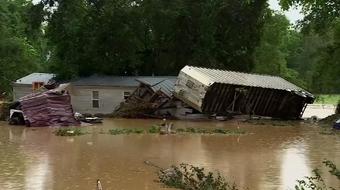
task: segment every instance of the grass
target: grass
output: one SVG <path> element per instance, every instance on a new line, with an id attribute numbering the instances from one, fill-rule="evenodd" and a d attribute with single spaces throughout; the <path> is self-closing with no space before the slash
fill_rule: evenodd
<path id="1" fill-rule="evenodd" d="M 210 129 L 206 128 L 192 128 L 188 127 L 190 128 L 178 128 L 174 131 L 178 134 L 214 134 L 233 135 L 241 135 L 246 134 L 246 131 L 237 129 L 238 130 L 233 130 L 218 128 L 214 128 Z M 113 135 L 132 134 L 158 134 L 162 132 L 161 127 L 155 125 L 146 130 L 142 129 L 127 129 L 117 128 L 111 129 L 109 130 L 109 134 Z"/>
<path id="2" fill-rule="evenodd" d="M 110 129 L 109 132 L 112 136 L 113 135 L 130 134 L 140 134 L 144 133 L 144 130 L 142 129 L 126 129 L 116 128 L 114 129 Z"/>
<path id="3" fill-rule="evenodd" d="M 86 133 L 81 130 L 82 129 L 76 128 L 60 128 L 54 131 L 54 132 L 56 136 L 78 136 L 86 134 Z"/>
<path id="4" fill-rule="evenodd" d="M 315 104 L 331 104 L 336 105 L 340 99 L 340 94 L 321 94 L 316 96 Z"/>
<path id="5" fill-rule="evenodd" d="M 161 127 L 155 125 L 153 126 L 152 127 L 148 129 L 148 133 L 154 134 L 155 133 L 160 133 L 161 129 Z"/>

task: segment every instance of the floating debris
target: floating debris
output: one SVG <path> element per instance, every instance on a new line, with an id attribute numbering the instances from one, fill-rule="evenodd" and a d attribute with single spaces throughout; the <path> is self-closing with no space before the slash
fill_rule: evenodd
<path id="1" fill-rule="evenodd" d="M 86 133 L 81 130 L 82 129 L 76 128 L 60 128 L 54 131 L 54 132 L 56 136 L 78 136 L 86 134 Z"/>
<path id="2" fill-rule="evenodd" d="M 96 190 L 103 190 L 100 180 L 98 179 L 97 181 Z"/>

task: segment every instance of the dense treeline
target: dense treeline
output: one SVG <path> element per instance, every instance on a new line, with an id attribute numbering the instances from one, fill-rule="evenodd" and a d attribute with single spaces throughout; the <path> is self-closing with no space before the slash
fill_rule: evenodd
<path id="1" fill-rule="evenodd" d="M 116 74 L 128 74 L 149 75 L 153 74 L 162 75 L 170 74 L 175 75 L 186 64 L 202 66 L 225 68 L 243 71 L 251 71 L 254 61 L 252 56 L 260 38 L 260 33 L 267 4 L 265 0 L 250 1 L 228 0 L 204 0 L 200 1 L 190 0 L 175 0 L 171 1 L 165 0 L 93 0 L 83 1 L 47 0 L 44 5 L 54 6 L 58 3 L 58 8 L 48 21 L 47 35 L 55 48 L 54 54 L 56 59 L 54 65 L 64 77 L 89 75 L 93 73 Z"/>
<path id="2" fill-rule="evenodd" d="M 10 83 L 16 79 L 21 77 L 25 74 L 38 70 L 41 62 L 40 56 L 41 54 L 38 37 L 37 32 L 32 30 L 29 18 L 31 13 L 30 9 L 34 7 L 31 3 L 29 3 L 24 0 L 13 1 L 5 0 L 0 2 L 0 91 L 1 93 L 10 91 Z"/>
<path id="3" fill-rule="evenodd" d="M 281 0 L 281 5 L 285 9 L 298 4 L 302 6 L 306 17 L 294 28 L 283 14 L 269 10 L 267 0 L 197 0 L 86 0 L 82 1 L 70 0 L 43 0 L 34 5 L 26 0 L 1 0 L 0 5 L 0 86 L 3 92 L 9 90 L 10 81 L 33 71 L 44 71 L 57 73 L 62 78 L 67 79 L 80 76 L 87 76 L 95 73 L 115 75 L 176 75 L 185 64 L 275 75 L 279 75 L 316 93 L 340 93 L 340 58 L 340 6 L 337 0 L 328 0 L 324 5 L 316 0 Z"/>

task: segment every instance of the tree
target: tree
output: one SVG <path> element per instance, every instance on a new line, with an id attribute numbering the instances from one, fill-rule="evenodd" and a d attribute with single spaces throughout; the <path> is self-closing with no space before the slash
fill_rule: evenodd
<path id="1" fill-rule="evenodd" d="M 294 83 L 304 86 L 304 83 L 299 78 L 298 73 L 291 64 L 291 57 L 295 54 L 300 43 L 301 39 L 296 31 L 292 29 L 288 19 L 282 14 L 268 11 L 268 15 L 264 27 L 260 45 L 256 48 L 255 55 L 255 66 L 253 70 L 254 72 L 259 73 L 273 75 L 277 75 L 282 77 Z"/>
<path id="2" fill-rule="evenodd" d="M 312 59 L 307 58 L 302 61 L 310 61 L 310 69 L 306 69 L 305 75 L 310 82 L 310 88 L 317 93 L 340 93 L 339 69 L 340 65 L 339 60 L 340 50 L 340 3 L 336 0 L 326 0 L 322 1 L 316 0 L 281 0 L 281 4 L 285 10 L 292 6 L 299 5 L 303 7 L 303 11 L 306 16 L 301 23 L 304 35 L 307 38 L 313 37 L 313 42 L 317 42 L 313 46 L 314 49 Z M 308 51 L 302 51 L 306 53 Z M 299 65 L 305 65 L 304 63 Z"/>
<path id="3" fill-rule="evenodd" d="M 33 71 L 38 70 L 38 61 L 39 54 L 32 44 L 28 39 L 26 35 L 27 24 L 24 21 L 24 16 L 27 12 L 27 8 L 31 6 L 31 4 L 23 0 L 14 1 L 8 0 L 4 0 L 0 2 L 0 71 L 0 91 L 11 92 L 11 82 Z"/>
<path id="4" fill-rule="evenodd" d="M 340 4 L 338 0 L 280 0 L 280 3 L 283 9 L 287 10 L 291 7 L 297 5 L 298 5 L 302 6 L 302 10 L 305 16 L 305 17 L 302 22 L 302 23 L 305 27 L 313 29 L 313 28 L 321 31 L 330 26 L 331 26 L 335 19 L 339 17 L 340 15 Z"/>
<path id="5" fill-rule="evenodd" d="M 46 11 L 48 25 L 46 34 L 52 47 L 52 70 L 58 72 L 62 78 L 69 78 L 94 74 L 110 74 L 121 75 L 130 74 L 148 75 L 152 74 L 167 75 L 175 75 L 183 66 L 188 64 L 197 66 L 214 67 L 242 71 L 250 71 L 254 64 L 253 53 L 259 41 L 264 16 L 267 5 L 266 0 L 252 0 L 248 1 L 228 0 L 205 0 L 201 1 L 185 0 L 176 0 L 172 1 L 162 0 L 94 0 L 78 1 L 56 0 L 42 0 L 43 7 L 56 8 L 53 12 Z"/>

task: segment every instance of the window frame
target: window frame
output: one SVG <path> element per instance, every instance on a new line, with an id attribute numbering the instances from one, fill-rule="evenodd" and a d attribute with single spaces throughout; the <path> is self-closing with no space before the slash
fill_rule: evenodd
<path id="1" fill-rule="evenodd" d="M 100 98 L 99 91 L 97 90 L 92 90 L 91 93 L 91 98 L 92 108 L 98 109 L 99 107 L 100 109 Z M 96 107 L 94 103 L 96 101 L 98 103 L 98 107 Z M 97 97 L 95 97 L 95 92 L 97 92 Z"/>
<path id="2" fill-rule="evenodd" d="M 44 82 L 40 82 L 36 81 L 37 82 L 32 82 L 32 91 L 37 91 L 38 90 L 46 84 Z"/>
<path id="3" fill-rule="evenodd" d="M 126 100 L 133 94 L 129 91 L 123 91 L 123 99 Z M 129 95 L 126 95 L 127 92 Z"/>

